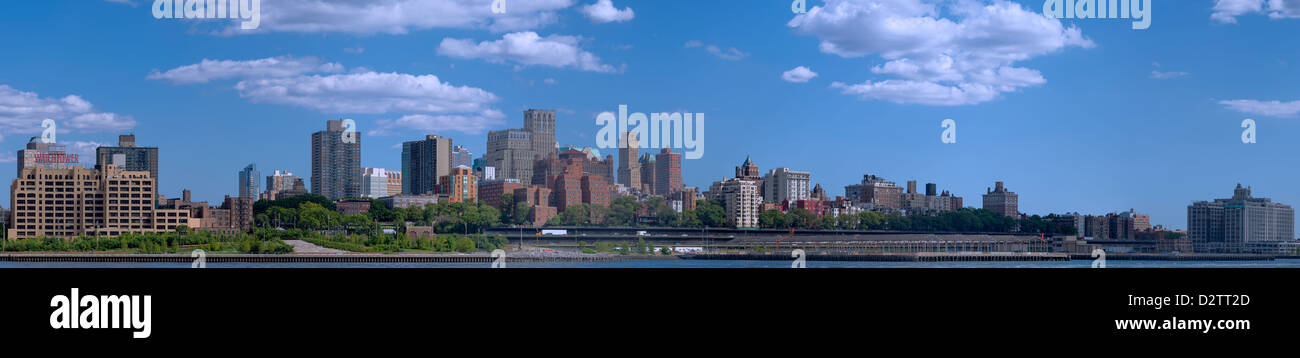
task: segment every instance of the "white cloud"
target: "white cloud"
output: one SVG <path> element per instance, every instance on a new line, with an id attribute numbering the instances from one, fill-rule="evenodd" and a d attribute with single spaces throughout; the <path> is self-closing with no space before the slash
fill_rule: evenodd
<path id="1" fill-rule="evenodd" d="M 614 66 L 602 63 L 601 59 L 590 52 L 582 50 L 579 46 L 579 37 L 552 35 L 542 38 L 536 32 L 506 33 L 501 40 L 485 41 L 475 44 L 472 40 L 447 38 L 443 39 L 437 51 L 441 55 L 455 58 L 470 59 L 482 59 L 494 63 L 514 63 L 520 66 L 547 66 L 561 68 L 572 68 L 585 71 L 602 72 L 619 72 Z"/>
<path id="2" fill-rule="evenodd" d="M 739 60 L 748 57 L 749 54 L 739 50 L 735 47 L 731 47 L 724 49 L 714 45 L 706 45 L 700 41 L 696 40 L 691 40 L 684 43 L 684 48 L 693 48 L 702 47 L 711 54 L 717 57 L 729 60 Z"/>
<path id="3" fill-rule="evenodd" d="M 59 134 L 67 132 L 118 132 L 132 128 L 137 124 L 132 117 L 113 113 L 97 111 L 91 103 L 76 95 L 69 95 L 62 98 L 43 98 L 33 92 L 26 92 L 15 89 L 7 85 L 0 84 L 0 133 L 39 134 L 45 129 L 40 125 L 45 118 L 55 120 Z"/>
<path id="4" fill-rule="evenodd" d="M 410 32 L 438 28 L 465 29 L 485 29 L 495 32 L 515 31 L 538 28 L 555 23 L 558 19 L 557 11 L 568 8 L 575 4 L 575 0 L 508 0 L 505 14 L 494 14 L 491 10 L 491 0 L 275 0 L 262 2 L 261 23 L 257 31 L 241 31 L 237 22 L 224 30 L 223 34 L 245 34 L 263 32 L 386 34 L 405 34 Z"/>
<path id="5" fill-rule="evenodd" d="M 797 83 L 805 83 L 819 75 L 803 65 L 798 67 L 782 73 L 782 79 L 788 82 Z"/>
<path id="6" fill-rule="evenodd" d="M 1216 0 L 1211 19 L 1220 23 L 1236 23 L 1236 17 L 1248 14 L 1267 14 L 1268 18 L 1275 19 L 1300 18 L 1300 0 Z"/>
<path id="7" fill-rule="evenodd" d="M 344 71 L 344 66 L 337 63 L 323 63 L 314 57 L 294 58 L 290 56 L 276 57 L 243 61 L 203 59 L 200 63 L 188 65 L 172 69 L 165 72 L 153 71 L 148 75 L 147 79 L 170 81 L 173 84 L 184 84 L 205 83 L 215 80 L 230 79 L 288 77 L 311 73 L 335 73 Z"/>
<path id="8" fill-rule="evenodd" d="M 1227 100 L 1218 102 L 1231 109 L 1242 113 L 1273 117 L 1293 117 L 1300 113 L 1300 100 L 1287 102 L 1274 101 L 1244 100 Z"/>
<path id="9" fill-rule="evenodd" d="M 235 86 L 241 97 L 256 103 L 292 105 L 329 113 L 360 113 L 364 114 L 405 113 L 459 114 L 468 117 L 492 111 L 488 104 L 498 100 L 497 96 L 482 89 L 465 86 L 457 86 L 441 81 L 434 75 L 416 75 L 393 73 L 364 72 L 323 76 L 317 75 L 282 78 L 253 79 L 241 81 Z"/>
<path id="10" fill-rule="evenodd" d="M 446 131 L 456 131 L 471 134 L 481 134 L 495 127 L 503 126 L 505 116 L 501 111 L 489 110 L 480 113 L 461 115 L 428 115 L 422 114 L 406 115 L 394 120 L 379 120 L 375 122 L 378 128 L 368 132 L 369 135 L 400 135 L 412 132 L 429 133 L 438 133 Z"/>
<path id="11" fill-rule="evenodd" d="M 1186 72 L 1173 71 L 1169 72 L 1164 72 L 1156 70 L 1153 70 L 1150 77 L 1153 79 L 1174 79 L 1184 77 L 1190 74 Z"/>
<path id="12" fill-rule="evenodd" d="M 108 2 L 124 4 L 129 5 L 133 7 L 137 7 L 138 3 L 132 0 L 105 0 Z"/>
<path id="13" fill-rule="evenodd" d="M 1019 4 L 1003 0 L 974 0 L 940 4 L 922 0 L 828 0 L 826 4 L 794 17 L 787 25 L 797 33 L 815 36 L 819 39 L 821 52 L 848 58 L 878 56 L 887 62 L 871 67 L 872 73 L 893 78 L 850 85 L 836 83 L 833 87 L 865 99 L 939 106 L 969 105 L 998 99 L 1001 94 L 1047 83 L 1037 70 L 1013 66 L 1017 62 L 1075 47 L 1091 48 L 1095 43 L 1084 37 L 1077 27 L 1066 27 L 1058 20 L 1045 17 L 1040 12 L 1027 9 Z"/>
<path id="14" fill-rule="evenodd" d="M 580 12 L 587 16 L 592 22 L 597 23 L 620 22 L 632 20 L 634 17 L 634 11 L 629 7 L 619 10 L 613 5 L 611 0 L 600 0 L 592 4 L 581 7 Z"/>

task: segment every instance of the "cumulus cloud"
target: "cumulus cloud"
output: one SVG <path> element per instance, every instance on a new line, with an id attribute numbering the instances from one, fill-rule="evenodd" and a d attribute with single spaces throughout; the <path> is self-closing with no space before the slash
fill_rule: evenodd
<path id="1" fill-rule="evenodd" d="M 634 11 L 629 7 L 619 10 L 613 5 L 611 0 L 600 0 L 592 4 L 581 7 L 580 12 L 587 16 L 592 22 L 597 23 L 620 22 L 632 20 L 634 17 Z"/>
<path id="2" fill-rule="evenodd" d="M 360 67 L 344 72 L 344 66 L 336 63 L 323 63 L 313 58 L 275 57 L 261 60 L 241 61 L 222 61 L 206 60 L 198 64 L 183 66 L 166 72 L 150 74 L 150 78 L 170 80 L 173 84 L 202 83 L 217 79 L 235 78 L 240 79 L 234 86 L 240 97 L 254 103 L 289 105 L 332 114 L 398 114 L 403 116 L 395 120 L 380 120 L 384 127 L 370 132 L 377 135 L 398 133 L 398 128 L 419 129 L 430 128 L 421 124 L 436 123 L 439 129 L 477 133 L 490 126 L 499 125 L 504 115 L 490 104 L 499 100 L 496 95 L 483 89 L 467 86 L 458 86 L 442 81 L 435 75 L 417 75 L 398 73 L 383 73 Z"/>
<path id="3" fill-rule="evenodd" d="M 439 55 L 464 59 L 481 59 L 494 63 L 513 63 L 520 67 L 533 66 L 545 66 L 561 68 L 571 68 L 586 71 L 611 73 L 621 71 L 613 66 L 603 63 L 599 57 L 579 47 L 579 38 L 571 36 L 550 35 L 544 38 L 532 31 L 505 34 L 502 39 L 475 43 L 471 40 L 448 38 L 443 39 L 437 51 Z"/>
<path id="4" fill-rule="evenodd" d="M 253 79 L 241 81 L 234 86 L 241 97 L 257 103 L 292 105 L 329 113 L 346 113 L 377 114 L 399 112 L 416 112 L 446 114 L 453 113 L 481 113 L 489 110 L 488 104 L 498 100 L 498 96 L 479 88 L 452 85 L 433 75 L 416 75 L 393 73 L 364 72 L 323 76 L 317 75 L 282 78 Z"/>
<path id="5" fill-rule="evenodd" d="M 575 0 L 508 0 L 505 14 L 496 14 L 491 11 L 492 0 L 277 0 L 262 2 L 261 21 L 259 28 L 254 31 L 240 30 L 237 22 L 224 30 L 223 34 L 244 34 L 264 32 L 386 34 L 405 34 L 410 32 L 438 28 L 463 29 L 485 29 L 495 32 L 505 32 L 539 28 L 555 23 L 558 19 L 557 11 L 568 8 L 575 4 Z"/>
<path id="6" fill-rule="evenodd" d="M 1300 0 L 1216 0 L 1211 15 L 1211 19 L 1220 23 L 1236 23 L 1236 18 L 1243 15 L 1252 14 L 1265 14 L 1272 19 L 1300 18 Z"/>
<path id="7" fill-rule="evenodd" d="M 203 59 L 200 63 L 188 65 L 161 72 L 154 70 L 148 75 L 147 79 L 169 81 L 173 84 L 186 84 L 205 83 L 215 80 L 246 78 L 290 77 L 310 73 L 335 73 L 344 71 L 344 66 L 337 63 L 323 63 L 314 57 L 294 58 L 290 56 L 276 57 L 243 61 Z"/>
<path id="8" fill-rule="evenodd" d="M 818 75 L 817 73 L 804 66 L 799 66 L 795 68 L 782 73 L 782 79 L 788 82 L 797 83 L 805 83 Z"/>
<path id="9" fill-rule="evenodd" d="M 1300 113 L 1300 100 L 1287 102 L 1274 101 L 1244 100 L 1227 100 L 1218 102 L 1228 108 L 1242 113 L 1273 117 L 1293 117 Z"/>
<path id="10" fill-rule="evenodd" d="M 78 95 L 70 95 L 60 98 L 40 97 L 37 93 L 21 91 L 0 83 L 0 133 L 39 134 L 45 129 L 40 125 L 45 118 L 54 120 L 60 133 L 67 131 L 87 133 L 94 132 L 118 132 L 135 127 L 136 121 L 130 116 L 96 110 L 92 104 Z"/>
<path id="11" fill-rule="evenodd" d="M 868 80 L 857 84 L 833 83 L 832 87 L 864 99 L 938 106 L 969 105 L 993 100 L 1005 93 L 1047 83 L 1038 70 L 1013 66 L 1018 62 L 1075 47 L 1089 48 L 1095 45 L 1076 27 L 1065 27 L 1059 20 L 1046 17 L 1017 3 L 1003 0 L 974 0 L 940 4 L 933 1 L 917 0 L 828 0 L 824 6 L 817 6 L 786 23 L 796 33 L 815 36 L 820 40 L 819 51 L 847 58 L 878 56 L 887 62 L 871 67 L 871 72 L 888 78 L 876 81 Z"/>

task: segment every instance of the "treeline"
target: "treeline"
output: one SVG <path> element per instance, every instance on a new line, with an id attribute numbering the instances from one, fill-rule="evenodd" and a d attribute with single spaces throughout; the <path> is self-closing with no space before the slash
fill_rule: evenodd
<path id="1" fill-rule="evenodd" d="M 403 232 L 407 221 L 418 226 L 432 226 L 437 233 L 480 233 L 485 229 L 500 223 L 500 215 L 497 209 L 481 202 L 471 203 L 444 203 L 430 204 L 423 207 L 398 208 L 390 209 L 380 199 L 372 199 L 370 208 L 366 213 L 344 215 L 329 207 L 322 205 L 315 200 L 288 200 L 308 196 L 303 195 L 290 198 L 257 202 L 264 203 L 262 212 L 254 215 L 254 226 L 293 229 L 320 230 L 343 230 L 350 234 L 373 235 L 381 234 L 380 223 L 393 223 L 399 232 Z"/>
<path id="2" fill-rule="evenodd" d="M 415 252 L 455 252 L 468 253 L 482 251 L 488 251 L 505 248 L 508 239 L 499 235 L 487 235 L 473 234 L 469 235 L 451 234 L 439 235 L 429 238 L 410 239 L 403 233 L 392 235 L 324 235 L 319 233 L 299 230 L 299 231 L 285 231 L 294 237 L 322 247 L 353 252 L 380 252 L 385 253 L 414 251 Z"/>
<path id="3" fill-rule="evenodd" d="M 252 234 L 224 235 L 216 235 L 206 231 L 191 232 L 183 226 L 177 232 L 157 233 L 127 233 L 114 237 L 79 236 L 70 240 L 54 237 L 7 240 L 0 244 L 0 251 L 13 252 L 94 252 L 115 251 L 152 254 L 173 253 L 187 253 L 195 249 L 203 249 L 210 252 L 251 253 L 258 254 L 281 254 L 293 252 L 292 246 L 285 243 L 278 237 L 259 231 Z"/>
<path id="4" fill-rule="evenodd" d="M 655 201 L 648 203 L 642 203 L 631 197 L 619 197 L 614 199 L 609 207 L 595 206 L 588 204 L 571 205 L 545 224 L 549 226 L 643 226 L 638 220 L 638 214 L 644 207 L 654 220 L 653 226 L 672 227 L 713 227 L 718 228 L 726 226 L 726 217 L 722 203 L 715 201 L 697 200 L 697 207 L 692 210 L 684 210 L 679 213 L 662 201 Z"/>

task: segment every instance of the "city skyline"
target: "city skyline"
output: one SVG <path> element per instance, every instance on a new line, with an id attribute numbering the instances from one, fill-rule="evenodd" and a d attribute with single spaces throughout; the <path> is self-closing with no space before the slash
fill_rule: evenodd
<path id="1" fill-rule="evenodd" d="M 862 99 L 864 87 L 835 88 L 832 84 L 893 80 L 880 48 L 855 56 L 818 51 L 823 29 L 790 25 L 788 4 L 761 6 L 615 1 L 614 6 L 636 8 L 636 16 L 623 21 L 598 22 L 580 10 L 594 1 L 557 1 L 553 23 L 495 32 L 491 18 L 481 26 L 406 26 L 405 32 L 329 30 L 294 32 L 270 17 L 275 5 L 268 3 L 262 33 L 223 36 L 192 28 L 220 27 L 218 22 L 154 21 L 144 8 L 98 1 L 85 4 L 96 12 L 61 14 L 58 1 L 23 3 L 0 22 L 0 30 L 16 34 L 24 24 L 63 17 L 70 25 L 11 41 L 14 54 L 0 61 L 0 96 L 66 105 L 84 115 L 59 117 L 59 141 L 91 167 L 96 146 L 111 147 L 117 135 L 134 133 L 138 142 L 158 149 L 160 194 L 176 198 L 184 188 L 210 203 L 235 194 L 229 177 L 250 162 L 298 173 L 311 173 L 306 137 L 326 120 L 355 119 L 362 134 L 361 167 L 400 168 L 400 143 L 432 134 L 451 138 L 478 156 L 486 153 L 486 131 L 525 127 L 522 112 L 529 108 L 554 109 L 558 144 L 595 147 L 595 114 L 626 104 L 649 111 L 691 111 L 709 113 L 709 153 L 702 159 L 681 161 L 684 186 L 706 188 L 749 155 L 763 171 L 782 167 L 812 173 L 811 185 L 821 185 L 833 198 L 868 172 L 900 184 L 911 180 L 939 183 L 956 195 L 975 201 L 994 181 L 1003 181 L 1021 196 L 1020 211 L 1032 214 L 1075 212 L 1097 214 L 1135 208 L 1166 228 L 1186 228 L 1186 205 L 1222 194 L 1224 188 L 1242 182 L 1280 203 L 1300 202 L 1294 179 L 1300 172 L 1275 153 L 1294 153 L 1298 144 L 1284 139 L 1300 129 L 1286 108 L 1296 95 L 1288 86 L 1300 73 L 1290 68 L 1296 55 L 1249 40 L 1259 34 L 1292 31 L 1300 21 L 1246 13 L 1227 24 L 1209 1 L 1158 7 L 1152 28 L 1138 32 L 1121 23 L 1059 20 L 1065 27 L 1076 26 L 1093 47 L 1065 45 L 1014 63 L 1039 72 L 1046 82 L 999 93 L 991 99 L 951 106 L 880 97 Z M 456 113 L 422 113 L 393 104 L 386 108 L 349 108 L 347 100 L 319 108 L 265 97 L 258 90 L 313 77 L 364 80 L 366 74 L 397 74 L 394 83 L 428 76 L 463 93 Z M 508 41 L 557 41 L 598 62 L 531 62 L 507 55 L 477 52 Z M 42 127 L 5 111 L 0 126 L 0 160 L 8 163 Z M 651 28 L 671 15 L 682 27 L 710 25 L 724 30 L 715 35 Z M 307 75 L 286 77 L 255 71 L 269 58 Z M 1241 144 L 1241 120 L 1252 117 L 1259 125 L 1258 144 Z M 1167 46 L 1176 34 L 1206 39 L 1202 49 L 1180 49 Z M 959 128 L 956 144 L 942 145 L 940 121 L 953 117 Z M 132 45 L 148 34 L 169 45 Z M 247 70 L 215 77 L 222 63 Z M 1034 12 L 1039 1 L 1010 2 Z M 960 20 L 949 8 L 932 18 Z M 782 73 L 802 65 L 819 75 L 794 70 L 785 80 Z M 1269 101 L 1281 101 L 1268 109 L 1244 114 L 1241 109 L 1268 107 Z M 0 166 L 0 174 L 13 179 L 12 166 Z M 1195 59 L 1208 47 L 1219 56 Z M 745 12 L 747 16 L 712 16 L 729 12 Z M 409 123 L 427 123 L 435 127 L 409 128 Z M 61 41 L 69 46 L 52 48 L 44 44 Z M 398 53 L 414 45 L 416 54 Z"/>

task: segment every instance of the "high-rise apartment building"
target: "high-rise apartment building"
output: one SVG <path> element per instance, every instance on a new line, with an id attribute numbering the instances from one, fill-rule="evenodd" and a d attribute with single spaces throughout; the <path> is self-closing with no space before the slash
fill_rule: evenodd
<path id="1" fill-rule="evenodd" d="M 494 167 L 496 179 L 517 179 L 524 183 L 532 183 L 534 155 L 531 136 L 528 131 L 519 129 L 508 129 L 506 130 L 492 131 L 488 132 L 487 149 L 485 156 L 485 167 Z"/>
<path id="2" fill-rule="evenodd" d="M 762 184 L 766 187 L 762 190 L 764 202 L 781 203 L 788 201 L 810 200 L 810 172 L 802 171 L 795 171 L 788 168 L 778 168 L 769 171 L 763 178 Z"/>
<path id="3" fill-rule="evenodd" d="M 402 155 L 402 186 L 403 194 L 437 194 L 436 186 L 440 178 L 451 174 L 452 170 L 451 161 L 451 155 L 453 146 L 451 138 L 434 135 L 427 135 L 423 140 L 403 142 Z"/>
<path id="4" fill-rule="evenodd" d="M 361 149 L 361 136 L 356 131 L 348 131 L 342 120 L 328 120 L 327 125 L 327 130 L 312 133 L 312 166 L 311 183 L 312 193 L 334 200 L 360 197 L 361 191 L 360 181 L 361 177 L 360 153 Z"/>
<path id="5" fill-rule="evenodd" d="M 737 228 L 758 228 L 759 209 L 762 204 L 762 198 L 759 194 L 757 185 L 752 181 L 735 178 L 723 180 L 719 187 L 721 199 L 723 200 L 726 213 L 727 226 Z"/>
<path id="6" fill-rule="evenodd" d="M 619 139 L 618 162 L 619 167 L 617 175 L 618 183 L 630 189 L 636 190 L 640 190 L 642 181 L 641 170 L 639 159 L 639 141 L 637 133 L 633 131 L 623 132 Z"/>
<path id="7" fill-rule="evenodd" d="M 1273 202 L 1267 198 L 1256 198 L 1251 196 L 1251 188 L 1238 184 L 1232 197 L 1227 199 L 1216 199 L 1212 202 L 1200 201 L 1188 206 L 1188 237 L 1197 247 L 1198 251 L 1227 252 L 1239 252 L 1256 243 L 1275 243 L 1295 240 L 1294 223 L 1295 213 L 1291 206 Z"/>
<path id="8" fill-rule="evenodd" d="M 149 171 L 156 184 L 159 180 L 158 159 L 158 147 L 136 147 L 135 134 L 119 135 L 118 147 L 102 146 L 96 148 L 96 164 L 95 168 L 99 169 L 108 164 L 115 164 L 121 169 L 127 171 Z"/>
<path id="9" fill-rule="evenodd" d="M 1005 189 L 1003 181 L 997 181 L 993 189 L 988 189 L 986 194 L 983 197 L 983 209 L 999 213 L 1009 217 L 1016 218 L 1019 216 L 1018 205 L 1018 194 Z"/>
<path id="10" fill-rule="evenodd" d="M 261 177 L 261 173 L 257 169 L 255 163 L 247 166 L 240 171 L 238 177 L 238 198 L 244 198 L 255 199 L 258 197 L 260 190 L 259 184 Z"/>
<path id="11" fill-rule="evenodd" d="M 682 154 L 673 152 L 671 149 L 664 148 L 656 155 L 655 164 L 656 175 L 655 184 L 655 194 L 666 197 L 671 194 L 681 190 L 684 185 L 682 180 L 681 165 Z"/>
<path id="12" fill-rule="evenodd" d="M 388 176 L 389 172 L 382 168 L 364 168 L 362 176 L 362 197 L 367 198 L 379 198 L 389 196 L 390 189 L 387 187 L 390 180 Z"/>

